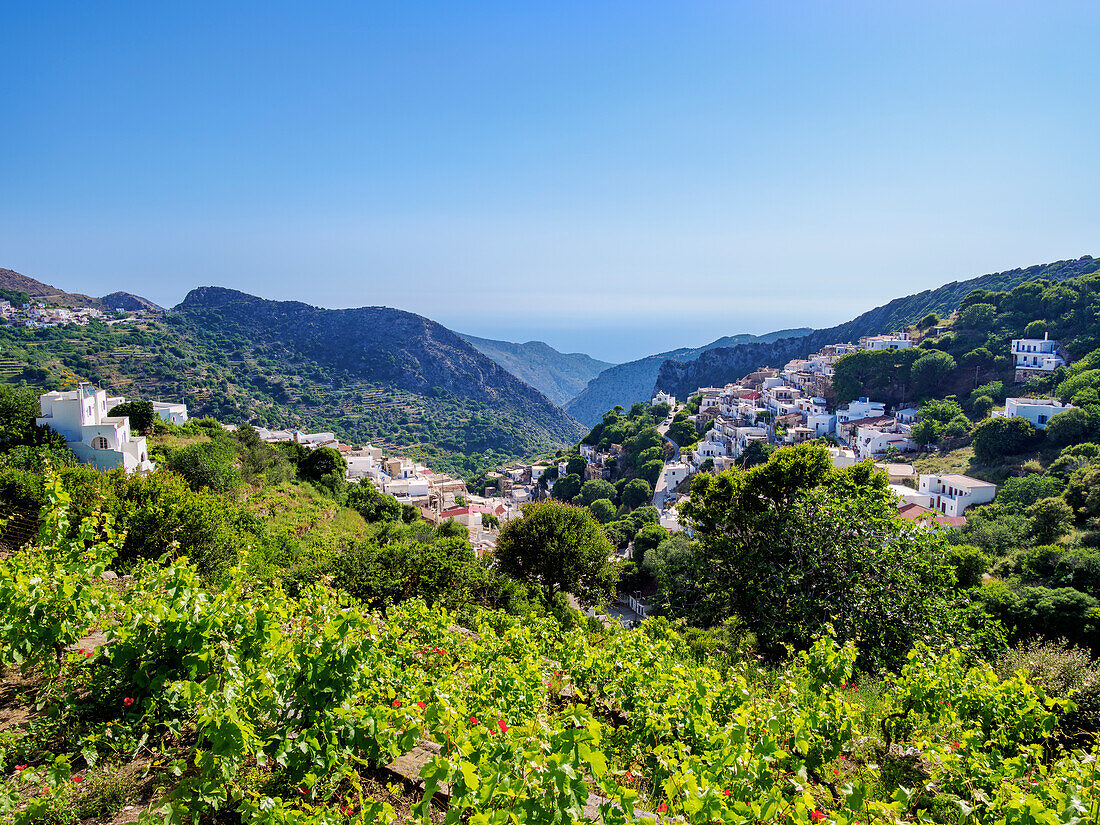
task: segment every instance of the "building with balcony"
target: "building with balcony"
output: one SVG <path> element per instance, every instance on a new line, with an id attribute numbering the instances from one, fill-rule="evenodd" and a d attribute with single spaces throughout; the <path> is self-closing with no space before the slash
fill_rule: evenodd
<path id="1" fill-rule="evenodd" d="M 931 508 L 948 517 L 962 516 L 965 510 L 970 506 L 992 502 L 996 494 L 996 485 L 963 475 L 957 474 L 936 475 L 932 474 L 922 474 L 919 479 L 919 492 L 930 496 Z"/>

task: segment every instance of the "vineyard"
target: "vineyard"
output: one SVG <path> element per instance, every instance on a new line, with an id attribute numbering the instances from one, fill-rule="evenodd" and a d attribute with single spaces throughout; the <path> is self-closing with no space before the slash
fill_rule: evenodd
<path id="1" fill-rule="evenodd" d="M 484 611 L 475 628 L 460 628 L 446 612 L 413 600 L 378 615 L 322 586 L 292 598 L 239 569 L 213 589 L 183 559 L 138 568 L 132 580 L 104 579 L 117 540 L 108 521 L 88 518 L 78 531 L 69 530 L 66 492 L 55 482 L 50 489 L 52 508 L 39 543 L 0 562 L 0 664 L 39 681 L 34 723 L 0 733 L 0 814 L 16 824 L 78 821 L 57 812 L 88 811 L 89 787 L 140 763 L 147 778 L 141 822 L 366 823 L 405 820 L 484 823 L 545 822 L 839 823 L 1084 823 L 1100 818 L 1100 786 L 1094 745 L 1072 735 L 1072 701 L 1051 697 L 1019 675 L 1001 681 L 987 665 L 968 663 L 963 650 L 917 647 L 900 673 L 878 679 L 854 674 L 855 649 L 824 637 L 777 669 L 746 662 L 719 668 L 699 664 L 672 626 L 658 619 L 637 630 L 578 626 Z M 380 791 L 379 777 L 404 765 L 420 766 L 399 796 Z"/>

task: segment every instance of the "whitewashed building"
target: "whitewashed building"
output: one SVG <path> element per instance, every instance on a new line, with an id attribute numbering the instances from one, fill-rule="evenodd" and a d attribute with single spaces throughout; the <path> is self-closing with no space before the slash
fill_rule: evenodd
<path id="1" fill-rule="evenodd" d="M 104 471 L 122 467 L 128 472 L 149 472 L 156 468 L 149 459 L 146 439 L 142 436 L 132 436 L 128 417 L 107 415 L 108 410 L 124 402 L 123 398 L 116 397 L 108 398 L 105 391 L 99 390 L 87 383 L 81 383 L 77 390 L 63 392 L 53 391 L 40 396 L 40 415 L 36 420 L 37 425 L 50 427 L 65 438 L 67 447 L 83 462 Z"/>
<path id="2" fill-rule="evenodd" d="M 153 410 L 156 415 L 163 420 L 178 425 L 182 425 L 186 423 L 188 419 L 188 413 L 186 404 L 182 403 L 177 403 L 156 401 L 152 401 Z"/>
<path id="3" fill-rule="evenodd" d="M 1041 339 L 1012 339 L 1010 351 L 1015 365 L 1015 378 L 1017 382 L 1025 380 L 1028 376 L 1049 374 L 1066 362 L 1060 342 L 1049 339 L 1049 332 Z"/>
<path id="4" fill-rule="evenodd" d="M 965 510 L 970 506 L 992 502 L 996 494 L 996 485 L 963 475 L 957 474 L 936 475 L 932 474 L 922 474 L 919 479 L 919 492 L 930 496 L 931 508 L 949 517 L 962 516 Z"/>
<path id="5" fill-rule="evenodd" d="M 1073 408 L 1072 405 L 1064 405 L 1055 399 L 1015 398 L 1007 398 L 1004 411 L 994 411 L 990 417 L 1022 417 L 1031 422 L 1036 428 L 1041 430 L 1045 429 L 1051 418 L 1060 413 Z"/>

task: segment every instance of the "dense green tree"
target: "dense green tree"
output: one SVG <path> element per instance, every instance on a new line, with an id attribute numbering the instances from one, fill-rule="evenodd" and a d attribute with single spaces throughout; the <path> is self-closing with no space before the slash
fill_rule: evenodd
<path id="1" fill-rule="evenodd" d="M 34 390 L 27 388 L 15 388 L 0 383 L 0 449 L 19 444 L 30 444 L 35 442 L 35 419 L 40 413 L 38 395 Z"/>
<path id="2" fill-rule="evenodd" d="M 990 462 L 996 461 L 1007 455 L 1015 455 L 1034 446 L 1040 436 L 1030 421 L 1021 417 L 997 417 L 983 420 L 976 425 L 972 433 L 975 456 L 981 461 Z"/>
<path id="3" fill-rule="evenodd" d="M 650 502 L 653 494 L 652 488 L 648 481 L 639 478 L 628 481 L 622 490 L 621 499 L 624 506 L 631 510 Z"/>
<path id="4" fill-rule="evenodd" d="M 337 476 L 342 479 L 346 471 L 347 463 L 337 450 L 330 447 L 317 447 L 309 452 L 301 461 L 298 466 L 298 473 L 302 478 L 312 481 L 320 481 L 328 477 Z"/>
<path id="5" fill-rule="evenodd" d="M 614 485 L 607 481 L 600 479 L 592 479 L 583 483 L 578 494 L 573 500 L 574 505 L 587 506 L 599 499 L 610 499 L 613 504 L 617 494 Z"/>
<path id="6" fill-rule="evenodd" d="M 917 326 L 919 330 L 926 330 L 940 324 L 940 316 L 934 312 L 930 312 L 918 321 Z"/>
<path id="7" fill-rule="evenodd" d="M 583 478 L 587 467 L 587 462 L 583 457 L 577 456 L 573 456 L 566 461 L 566 475 L 576 475 Z"/>
<path id="8" fill-rule="evenodd" d="M 647 461 L 638 471 L 639 477 L 647 481 L 651 486 L 656 487 L 657 482 L 660 477 L 664 467 L 664 462 L 660 460 Z"/>
<path id="9" fill-rule="evenodd" d="M 669 563 L 676 565 L 682 559 L 689 557 L 691 553 L 691 541 L 683 532 L 675 532 L 670 535 L 656 547 L 645 551 L 642 567 L 644 572 L 655 578 L 659 577 Z"/>
<path id="10" fill-rule="evenodd" d="M 912 365 L 910 369 L 911 382 L 914 393 L 919 397 L 928 397 L 936 394 L 941 388 L 944 381 L 956 367 L 955 361 L 950 354 L 936 350 L 930 350 L 920 356 Z"/>
<path id="11" fill-rule="evenodd" d="M 1056 414 L 1048 422 L 1046 428 L 1046 437 L 1052 445 L 1062 447 L 1073 444 L 1088 441 L 1097 434 L 1100 417 L 1096 408 L 1083 408 L 1075 407 Z"/>
<path id="12" fill-rule="evenodd" d="M 924 446 L 937 443 L 942 435 L 942 425 L 938 422 L 932 419 L 926 419 L 918 422 L 911 430 L 910 436 L 913 442 L 920 446 Z"/>
<path id="13" fill-rule="evenodd" d="M 746 470 L 728 470 L 715 476 L 697 475 L 690 499 L 680 505 L 681 514 L 694 529 L 697 549 L 677 570 L 665 570 L 662 591 L 671 611 L 707 626 L 736 614 L 753 629 L 764 652 L 779 656 L 787 644 L 802 648 L 831 621 L 841 638 L 859 640 L 864 663 L 873 666 L 899 663 L 916 639 L 947 621 L 946 596 L 955 582 L 938 535 L 896 519 L 896 501 L 883 476 L 865 462 L 843 470 L 834 469 L 824 448 L 804 446 L 778 449 L 765 465 Z"/>
<path id="14" fill-rule="evenodd" d="M 982 583 L 982 576 L 990 569 L 991 563 L 989 556 L 979 548 L 971 545 L 955 545 L 948 548 L 947 559 L 948 563 L 954 570 L 958 587 L 965 589 L 977 586 Z"/>
<path id="15" fill-rule="evenodd" d="M 553 486 L 551 493 L 554 498 L 563 501 L 570 501 L 579 494 L 582 485 L 582 481 L 580 475 L 570 474 L 558 479 Z"/>
<path id="16" fill-rule="evenodd" d="M 699 434 L 694 424 L 685 417 L 681 418 L 678 416 L 669 428 L 667 433 L 669 438 L 682 448 L 687 447 L 697 442 L 699 438 Z"/>
<path id="17" fill-rule="evenodd" d="M 996 306 L 986 303 L 974 303 L 961 310 L 958 315 L 956 326 L 961 329 L 987 330 L 992 326 L 996 311 Z"/>
<path id="18" fill-rule="evenodd" d="M 380 522 L 399 522 L 402 518 L 401 505 L 393 496 L 381 494 L 370 482 L 364 480 L 359 483 L 349 485 L 346 505 L 360 513 L 366 521 L 371 523 Z"/>
<path id="19" fill-rule="evenodd" d="M 1053 542 L 1070 531 L 1073 523 L 1073 512 L 1069 505 L 1060 497 L 1048 497 L 1040 500 L 1031 505 L 1027 510 L 1027 515 L 1030 521 L 1031 533 L 1035 540 L 1041 543 L 1049 543 Z"/>
<path id="20" fill-rule="evenodd" d="M 653 550 L 669 537 L 669 532 L 658 524 L 646 524 L 639 529 L 633 540 L 634 550 L 633 557 L 635 561 L 641 563 L 647 553 Z"/>
<path id="21" fill-rule="evenodd" d="M 573 594 L 590 604 L 599 604 L 611 596 L 615 581 L 615 571 L 608 561 L 613 549 L 603 530 L 587 509 L 557 502 L 535 502 L 523 506 L 523 518 L 510 521 L 503 526 L 497 543 L 496 558 L 502 571 L 520 580 L 541 586 L 551 602 L 559 591 Z"/>
<path id="22" fill-rule="evenodd" d="M 125 529 L 125 537 L 117 557 L 123 568 L 140 559 L 158 559 L 168 553 L 189 558 L 206 576 L 216 576 L 237 562 L 241 550 L 247 543 L 255 542 L 259 523 L 233 502 L 216 493 L 209 484 L 190 489 L 184 478 L 160 470 L 144 476 L 113 475 L 99 484 L 97 499 L 107 498 L 106 509 L 114 515 L 119 526 Z M 197 462 L 194 466 L 202 467 L 203 462 Z"/>
<path id="23" fill-rule="evenodd" d="M 1062 480 L 1048 475 L 1031 474 L 1025 476 L 1011 477 L 1005 480 L 998 489 L 995 502 L 1000 509 L 1012 512 L 1021 512 L 1043 498 L 1060 496 L 1065 486 Z"/>
<path id="24" fill-rule="evenodd" d="M 152 426 L 153 422 L 157 417 L 152 402 L 147 400 L 132 400 L 114 406 L 107 414 L 112 417 L 125 417 L 129 418 L 131 430 L 137 433 L 147 433 Z"/>
<path id="25" fill-rule="evenodd" d="M 588 506 L 593 515 L 600 524 L 606 524 L 610 522 L 615 518 L 616 512 L 616 508 L 613 502 L 607 498 L 600 498 L 590 503 Z"/>
<path id="26" fill-rule="evenodd" d="M 986 417 L 995 405 L 994 399 L 987 395 L 981 395 L 971 399 L 970 404 L 973 415 L 976 419 L 980 419 Z"/>
<path id="27" fill-rule="evenodd" d="M 1098 624 L 1100 617 L 1100 601 L 1073 588 L 1056 588 L 1016 586 L 996 581 L 972 591 L 987 612 L 1002 623 L 1009 631 L 1011 639 L 1015 641 L 1035 637 L 1062 639 L 1096 649 L 1100 638 Z"/>
<path id="28" fill-rule="evenodd" d="M 738 462 L 742 467 L 749 468 L 766 463 L 771 455 L 775 451 L 775 447 L 762 440 L 754 440 L 747 445 L 739 457 Z"/>

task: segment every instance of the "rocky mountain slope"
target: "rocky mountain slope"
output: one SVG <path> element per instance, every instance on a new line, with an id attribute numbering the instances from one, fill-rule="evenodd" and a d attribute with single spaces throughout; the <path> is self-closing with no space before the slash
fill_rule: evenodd
<path id="1" fill-rule="evenodd" d="M 30 298 L 40 300 L 49 304 L 72 307 L 93 307 L 108 311 L 120 308 L 128 311 L 147 310 L 162 310 L 159 306 L 148 300 L 125 292 L 115 292 L 101 298 L 97 298 L 78 293 L 70 293 L 9 269 L 0 268 L 0 289 L 26 293 Z"/>
<path id="2" fill-rule="evenodd" d="M 784 338 L 802 336 L 812 331 L 808 328 L 776 331 L 762 336 L 746 334 L 724 337 L 698 348 L 683 348 L 650 356 L 608 368 L 591 381 L 586 388 L 564 405 L 565 410 L 576 419 L 589 426 L 595 424 L 606 411 L 617 405 L 628 407 L 635 401 L 649 399 L 662 364 L 668 359 L 684 362 L 693 360 L 705 352 L 716 347 L 727 347 L 749 342 L 769 342 Z"/>
<path id="3" fill-rule="evenodd" d="M 540 341 L 530 341 L 522 344 L 481 338 L 475 336 L 459 333 L 461 337 L 475 348 L 521 380 L 540 391 L 556 404 L 562 406 L 583 390 L 590 380 L 614 364 L 595 359 L 583 353 L 563 353 Z"/>
<path id="4" fill-rule="evenodd" d="M 835 327 L 814 331 L 807 335 L 766 343 L 752 342 L 711 349 L 691 362 L 667 358 L 660 366 L 655 388 L 683 397 L 702 386 L 720 386 L 739 379 L 759 366 L 779 366 L 794 358 L 802 358 L 829 343 L 855 341 L 862 336 L 889 332 L 913 323 L 932 311 L 944 316 L 954 312 L 965 295 L 974 289 L 1007 290 L 1027 281 L 1042 279 L 1062 281 L 1090 273 L 1100 268 L 1100 260 L 1085 256 L 1076 260 L 1067 260 L 985 275 L 963 281 L 952 282 L 936 289 L 896 299 Z"/>

